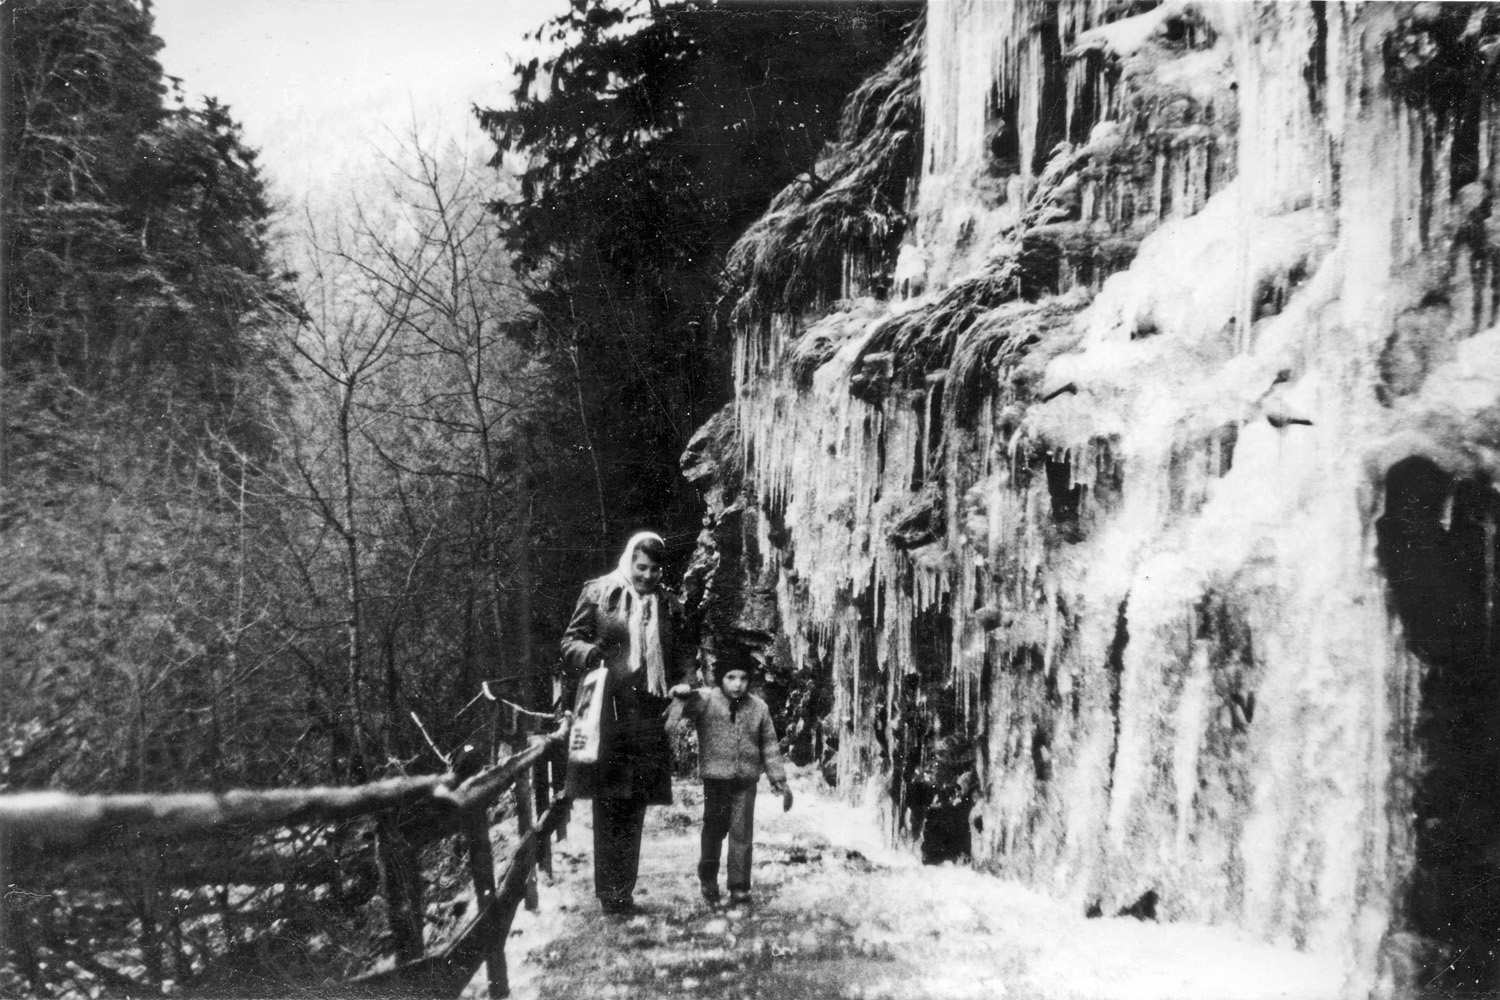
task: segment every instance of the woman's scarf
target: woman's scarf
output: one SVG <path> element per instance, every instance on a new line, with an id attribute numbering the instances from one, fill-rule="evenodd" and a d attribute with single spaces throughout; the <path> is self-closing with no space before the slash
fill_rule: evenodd
<path id="1" fill-rule="evenodd" d="M 652 532 L 640 532 L 629 540 L 619 561 L 615 575 L 622 586 L 630 640 L 628 666 L 631 671 L 646 670 L 648 691 L 663 698 L 667 692 L 665 670 L 660 637 L 660 602 L 658 593 L 644 594 L 637 593 L 631 580 L 631 565 L 636 549 L 642 542 L 652 539 L 662 541 L 659 535 Z"/>

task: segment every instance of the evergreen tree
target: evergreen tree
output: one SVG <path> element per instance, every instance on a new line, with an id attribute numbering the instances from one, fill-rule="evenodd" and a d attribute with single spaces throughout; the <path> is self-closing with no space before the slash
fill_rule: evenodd
<path id="1" fill-rule="evenodd" d="M 679 474 L 677 461 L 692 432 L 726 401 L 730 391 L 728 337 L 717 334 L 728 311 L 721 284 L 726 251 L 778 191 L 812 167 L 849 91 L 890 56 L 918 11 L 916 4 L 721 3 L 619 4 L 603 0 L 574 0 L 568 12 L 548 22 L 534 35 L 555 53 L 522 66 L 511 109 L 478 112 L 496 144 L 495 166 L 521 163 L 519 197 L 494 208 L 527 289 L 531 309 L 516 331 L 552 350 L 575 388 L 580 461 L 557 471 L 558 501 L 575 503 L 575 539 L 592 539 L 591 550 L 547 567 L 558 591 L 611 561 L 614 546 L 641 525 L 662 531 L 678 553 L 690 548 L 699 517 L 697 500 Z M 558 604 L 539 625 L 555 637 L 567 608 Z M 577 503 L 580 496 L 598 501 L 596 508 Z"/>
<path id="2" fill-rule="evenodd" d="M 254 323 L 279 297 L 265 239 L 270 211 L 254 161 L 225 108 L 210 100 L 203 108 L 168 107 L 149 14 L 144 7 L 124 0 L 90 0 L 84 3 L 25 3 L 7 7 L 8 78 L 5 139 L 4 215 L 8 266 L 4 367 L 22 382 L 60 372 L 85 390 L 153 385 L 171 378 L 174 396 L 188 392 L 195 403 L 222 407 L 229 398 L 234 376 L 267 360 Z"/>
<path id="3" fill-rule="evenodd" d="M 0 755 L 0 786 L 141 787 L 222 778 L 227 748 L 181 738 L 193 713 L 214 700 L 215 676 L 236 653 L 247 619 L 243 534 L 251 529 L 246 460 L 272 451 L 267 417 L 284 401 L 285 385 L 272 333 L 288 309 L 266 236 L 270 210 L 253 158 L 224 107 L 168 102 L 148 6 L 126 0 L 61 3 L 33 0 L 4 8 L 7 73 L 3 189 L 7 269 L 3 374 L 5 456 L 0 510 L 3 688 L 13 693 L 0 708 L 9 753 Z"/>

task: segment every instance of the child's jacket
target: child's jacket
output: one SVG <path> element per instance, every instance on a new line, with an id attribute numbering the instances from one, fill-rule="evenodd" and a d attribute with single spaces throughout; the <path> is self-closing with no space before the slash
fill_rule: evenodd
<path id="1" fill-rule="evenodd" d="M 763 770 L 774 787 L 785 785 L 785 770 L 777 736 L 766 703 L 754 695 L 747 694 L 735 706 L 719 687 L 696 689 L 682 703 L 682 714 L 695 722 L 698 735 L 700 777 L 704 779 L 756 780 Z"/>

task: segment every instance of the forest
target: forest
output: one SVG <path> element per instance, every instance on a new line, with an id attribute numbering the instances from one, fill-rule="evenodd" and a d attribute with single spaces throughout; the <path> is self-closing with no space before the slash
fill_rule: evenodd
<path id="1" fill-rule="evenodd" d="M 150 5 L 142 0 L 30 1 L 5 5 L 3 450 L 0 465 L 0 791 L 157 792 L 355 783 L 445 770 L 444 753 L 486 739 L 490 716 L 473 707 L 483 683 L 516 705 L 551 710 L 558 638 L 580 581 L 611 566 L 625 537 L 646 526 L 665 535 L 679 577 L 698 532 L 699 498 L 677 467 L 691 433 L 730 398 L 723 276 L 727 249 L 776 192 L 811 165 L 851 87 L 890 53 L 915 14 L 909 7 L 737 11 L 737 5 L 575 2 L 534 31 L 549 55 L 517 68 L 509 107 L 475 112 L 494 143 L 490 168 L 423 145 L 418 129 L 391 154 L 382 184 L 329 216 L 271 203 L 256 150 L 246 146 L 232 109 L 212 99 L 196 104 L 161 70 Z M 154 979 L 208 975 L 212 948 L 178 944 L 175 959 L 156 957 Z M 62 990 L 34 955 L 23 974 Z M 11 909 L 10 921 L 46 925 L 47 912 Z"/>

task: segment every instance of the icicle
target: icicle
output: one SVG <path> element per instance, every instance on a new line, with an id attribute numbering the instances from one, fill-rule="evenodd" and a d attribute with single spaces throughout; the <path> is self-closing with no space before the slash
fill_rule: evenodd
<path id="1" fill-rule="evenodd" d="M 1208 645 L 1200 642 L 1195 644 L 1179 697 L 1174 723 L 1173 779 L 1176 797 L 1176 850 L 1180 858 L 1188 853 L 1189 837 L 1194 825 L 1193 803 L 1199 789 L 1198 765 L 1203 732 L 1208 714 L 1208 697 L 1212 687 Z"/>

